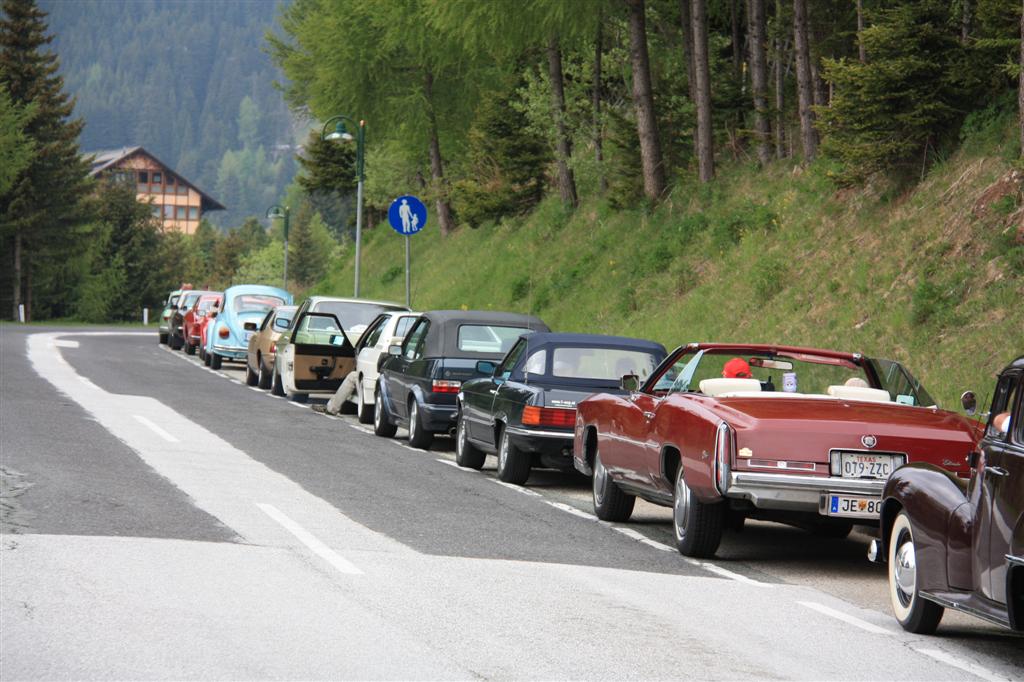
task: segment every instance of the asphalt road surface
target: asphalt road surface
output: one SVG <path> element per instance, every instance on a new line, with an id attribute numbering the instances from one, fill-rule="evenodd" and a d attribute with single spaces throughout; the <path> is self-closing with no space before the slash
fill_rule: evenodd
<path id="1" fill-rule="evenodd" d="M 903 633 L 888 610 L 884 570 L 865 561 L 866 531 L 831 542 L 776 524 L 749 523 L 742 532 L 727 535 L 714 561 L 689 561 L 673 550 L 669 510 L 640 503 L 630 524 L 606 524 L 592 517 L 588 480 L 574 475 L 536 471 L 525 488 L 498 483 L 492 458 L 481 473 L 456 467 L 449 438 L 438 438 L 430 452 L 409 448 L 403 439 L 380 439 L 350 417 L 332 418 L 245 385 L 238 365 L 214 373 L 192 358 L 158 345 L 154 331 L 0 326 L 0 526 L 0 679 L 805 679 L 1024 680 L 1024 637 L 948 612 L 937 637 Z"/>

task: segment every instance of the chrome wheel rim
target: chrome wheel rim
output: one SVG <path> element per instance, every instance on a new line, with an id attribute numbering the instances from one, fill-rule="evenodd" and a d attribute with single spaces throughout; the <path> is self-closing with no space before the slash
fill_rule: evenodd
<path id="1" fill-rule="evenodd" d="M 463 420 L 460 415 L 460 417 L 457 422 L 456 454 L 457 460 L 461 461 L 464 457 L 466 432 Z"/>
<path id="2" fill-rule="evenodd" d="M 379 392 L 375 398 L 375 409 L 374 420 L 375 426 L 380 427 L 382 424 L 382 399 Z"/>
<path id="3" fill-rule="evenodd" d="M 675 533 L 677 540 L 681 539 L 685 537 L 688 518 L 690 507 L 690 491 L 685 483 L 681 469 L 676 477 L 675 493 L 673 507 L 673 524 Z"/>
<path id="4" fill-rule="evenodd" d="M 499 450 L 499 469 L 503 471 L 506 469 L 508 460 L 508 437 L 503 433 L 501 439 Z"/>
<path id="5" fill-rule="evenodd" d="M 357 385 L 357 416 L 362 417 L 365 411 L 364 397 L 362 387 L 359 385 Z"/>
<path id="6" fill-rule="evenodd" d="M 593 481 L 593 491 L 595 502 L 599 505 L 603 504 L 603 494 L 605 486 L 607 482 L 607 471 L 600 459 L 599 453 L 595 457 Z"/>
<path id="7" fill-rule="evenodd" d="M 909 606 L 916 593 L 916 556 L 912 536 L 904 530 L 897 540 L 897 547 L 892 568 L 894 577 L 893 584 L 896 596 L 900 603 L 905 607 Z"/>
<path id="8" fill-rule="evenodd" d="M 418 405 L 414 398 L 410 411 L 409 437 L 413 441 L 417 436 L 418 409 Z"/>

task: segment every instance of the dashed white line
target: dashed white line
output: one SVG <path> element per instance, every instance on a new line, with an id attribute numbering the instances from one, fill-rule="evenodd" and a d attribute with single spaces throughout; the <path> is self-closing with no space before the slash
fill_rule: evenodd
<path id="1" fill-rule="evenodd" d="M 593 515 L 578 509 L 570 505 L 559 502 L 544 500 L 544 502 L 550 506 L 575 516 L 591 521 L 598 521 L 597 517 Z"/>
<path id="2" fill-rule="evenodd" d="M 708 562 L 702 562 L 694 559 L 686 558 L 687 562 L 700 567 L 707 571 L 735 581 L 754 586 L 768 588 L 773 588 L 772 584 L 755 580 L 743 575 L 734 572 L 712 563 Z"/>
<path id="3" fill-rule="evenodd" d="M 528 496 L 539 497 L 543 497 L 539 493 L 524 487 L 503 481 L 496 479 L 487 479 L 494 483 Z"/>
<path id="4" fill-rule="evenodd" d="M 315 554 L 319 556 L 330 564 L 341 573 L 352 575 L 359 575 L 363 573 L 360 569 L 340 555 L 275 507 L 269 504 L 257 503 L 256 506 L 293 535 Z"/>
<path id="5" fill-rule="evenodd" d="M 287 404 L 294 407 L 305 409 L 309 409 L 309 405 L 301 403 L 297 403 L 293 401 L 288 401 Z"/>
<path id="6" fill-rule="evenodd" d="M 476 472 L 476 470 L 469 468 L 462 467 L 455 462 L 447 459 L 437 458 L 436 461 L 466 472 L 472 473 Z M 411 447 L 406 449 L 412 449 Z"/>
<path id="7" fill-rule="evenodd" d="M 353 429 L 367 434 L 374 435 L 374 431 L 371 428 L 364 426 L 350 423 L 349 426 Z M 334 415 L 329 415 L 335 418 L 341 418 Z"/>
<path id="8" fill-rule="evenodd" d="M 263 389 L 261 389 L 255 386 L 246 386 L 251 390 L 259 393 L 263 393 Z"/>
<path id="9" fill-rule="evenodd" d="M 631 528 L 616 526 L 609 526 L 615 531 L 639 542 L 646 545 L 662 551 L 675 552 L 676 549 L 665 544 L 653 540 L 641 533 Z"/>
<path id="10" fill-rule="evenodd" d="M 985 668 L 973 662 L 958 658 L 938 649 L 922 648 L 911 647 L 916 652 L 930 657 L 949 666 L 954 667 L 991 682 L 1005 682 L 1011 678 L 1000 676 Z"/>
<path id="11" fill-rule="evenodd" d="M 139 415 L 133 415 L 134 419 L 151 430 L 167 442 L 174 443 L 180 442 L 178 439 L 150 420 L 143 416 Z"/>
<path id="12" fill-rule="evenodd" d="M 873 624 L 856 617 L 837 610 L 816 602 L 800 601 L 797 603 L 805 607 L 831 617 L 842 621 L 866 631 L 874 634 L 891 635 L 892 631 Z"/>

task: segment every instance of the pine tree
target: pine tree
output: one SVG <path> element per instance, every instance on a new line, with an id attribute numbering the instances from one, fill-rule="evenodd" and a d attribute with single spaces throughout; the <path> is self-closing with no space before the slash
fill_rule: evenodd
<path id="1" fill-rule="evenodd" d="M 289 274 L 294 282 L 301 287 L 307 287 L 314 284 L 324 276 L 334 243 L 325 224 L 319 214 L 314 214 L 310 220 L 297 220 L 289 236 Z"/>
<path id="2" fill-rule="evenodd" d="M 36 151 L 27 167 L 18 175 L 12 187 L 0 197 L 0 226 L 5 244 L 13 252 L 12 312 L 16 316 L 19 304 L 24 303 L 29 317 L 33 301 L 33 275 L 63 260 L 64 255 L 75 251 L 82 236 L 76 229 L 86 219 L 82 201 L 89 191 L 88 166 L 80 155 L 77 141 L 84 123 L 72 119 L 73 103 L 63 91 L 63 79 L 58 75 L 59 63 L 56 55 L 45 49 L 53 38 L 47 35 L 46 14 L 38 9 L 34 0 L 3 0 L 0 22 L 0 80 L 6 83 L 11 101 L 15 107 L 35 107 L 25 124 L 24 133 L 33 143 Z M 69 292 L 58 290 L 51 294 L 66 299 Z"/>
<path id="3" fill-rule="evenodd" d="M 295 179 L 309 198 L 314 210 L 320 214 L 337 239 L 354 229 L 355 221 L 356 163 L 356 145 L 354 141 L 348 143 L 321 139 L 320 130 L 314 129 L 307 138 L 303 155 L 297 157 L 301 172 Z"/>
<path id="4" fill-rule="evenodd" d="M 32 140 L 25 135 L 25 127 L 33 112 L 32 108 L 19 107 L 13 104 L 4 85 L 0 84 L 0 196 L 7 193 L 20 173 L 25 169 L 31 160 L 34 147 Z"/>

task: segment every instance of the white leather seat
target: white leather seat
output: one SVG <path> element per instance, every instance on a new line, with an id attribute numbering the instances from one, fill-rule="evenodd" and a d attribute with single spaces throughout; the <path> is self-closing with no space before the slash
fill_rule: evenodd
<path id="1" fill-rule="evenodd" d="M 699 382 L 699 388 L 700 392 L 708 396 L 717 397 L 727 393 L 746 392 L 760 392 L 761 388 L 761 383 L 757 379 L 739 378 L 713 378 L 703 380 Z"/>
<path id="2" fill-rule="evenodd" d="M 864 401 L 875 402 L 891 402 L 890 394 L 886 390 L 856 386 L 830 385 L 827 390 L 828 395 L 840 399 Z"/>

